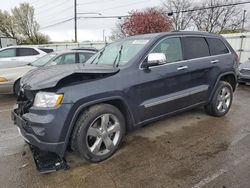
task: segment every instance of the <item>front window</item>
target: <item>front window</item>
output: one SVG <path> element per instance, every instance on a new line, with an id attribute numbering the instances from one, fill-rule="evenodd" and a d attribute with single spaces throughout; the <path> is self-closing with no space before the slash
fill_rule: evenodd
<path id="1" fill-rule="evenodd" d="M 16 57 L 16 49 L 14 48 L 10 48 L 12 49 L 7 49 L 0 51 L 0 58 L 11 57 Z"/>
<path id="2" fill-rule="evenodd" d="M 38 59 L 32 63 L 30 64 L 33 66 L 39 67 L 44 66 L 51 61 L 53 61 L 53 60 L 56 55 L 55 53 L 51 53 L 49 54 L 48 54 Z"/>
<path id="3" fill-rule="evenodd" d="M 151 53 L 164 53 L 166 57 L 167 63 L 170 63 L 180 61 L 183 59 L 180 38 L 167 38 L 162 41 L 155 47 Z"/>
<path id="4" fill-rule="evenodd" d="M 131 40 L 127 40 L 113 43 L 107 46 L 96 55 L 88 61 L 86 63 L 96 64 L 115 65 L 113 66 L 125 65 L 145 46 L 149 41 L 149 39 L 133 39 L 135 40 L 129 39 Z"/>

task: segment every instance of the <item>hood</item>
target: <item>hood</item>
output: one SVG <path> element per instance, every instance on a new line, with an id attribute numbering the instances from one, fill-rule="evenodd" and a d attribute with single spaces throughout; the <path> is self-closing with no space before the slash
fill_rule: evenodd
<path id="1" fill-rule="evenodd" d="M 239 65 L 239 69 L 250 69 L 250 61 L 245 61 L 247 62 L 242 63 Z"/>
<path id="2" fill-rule="evenodd" d="M 0 69 L 11 68 L 23 66 L 27 65 L 29 62 L 15 61 L 0 61 Z"/>
<path id="3" fill-rule="evenodd" d="M 21 87 L 23 87 L 23 89 L 33 90 L 37 90 L 42 89 L 55 87 L 56 86 L 58 82 L 67 77 L 76 74 L 89 74 L 93 75 L 104 74 L 113 74 L 118 72 L 120 69 L 115 67 L 109 66 L 94 65 L 88 64 L 70 64 L 68 65 L 63 65 L 47 66 L 35 69 L 27 73 L 21 80 Z"/>

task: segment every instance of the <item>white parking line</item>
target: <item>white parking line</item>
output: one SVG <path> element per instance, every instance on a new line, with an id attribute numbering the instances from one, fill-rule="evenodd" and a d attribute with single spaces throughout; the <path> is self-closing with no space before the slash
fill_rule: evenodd
<path id="1" fill-rule="evenodd" d="M 246 129 L 241 129 L 239 133 L 236 135 L 235 136 L 232 142 L 231 141 L 231 146 L 234 146 L 235 145 L 249 135 L 250 135 L 250 130 Z"/>
<path id="2" fill-rule="evenodd" d="M 239 159 L 234 160 L 231 166 L 230 167 L 230 168 L 225 169 L 221 169 L 217 171 L 213 174 L 210 176 L 209 176 L 202 180 L 191 188 L 200 188 L 211 182 L 217 178 L 225 173 L 229 172 L 231 170 L 236 169 L 234 168 L 240 164 L 240 163 L 244 161 L 250 157 L 250 153 L 249 153 L 245 155 L 244 156 L 239 158 Z"/>
<path id="3" fill-rule="evenodd" d="M 0 113 L 4 112 L 8 112 L 12 110 L 13 109 L 7 109 L 5 110 L 0 110 Z"/>
<path id="4" fill-rule="evenodd" d="M 213 174 L 214 175 L 209 176 L 201 181 L 197 184 L 192 187 L 193 188 L 200 188 L 204 186 L 212 181 L 218 177 L 226 172 L 227 172 L 227 170 L 221 169 L 220 170 Z"/>

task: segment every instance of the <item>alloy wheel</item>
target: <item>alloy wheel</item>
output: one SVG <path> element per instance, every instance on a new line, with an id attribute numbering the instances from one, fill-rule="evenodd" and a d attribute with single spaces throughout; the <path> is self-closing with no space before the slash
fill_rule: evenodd
<path id="1" fill-rule="evenodd" d="M 87 145 L 90 152 L 95 155 L 101 156 L 106 154 L 112 151 L 118 143 L 119 140 L 121 135 L 121 126 L 118 119 L 115 115 L 107 113 L 100 116 L 95 119 L 92 123 L 88 129 L 86 138 L 87 140 Z"/>
<path id="2" fill-rule="evenodd" d="M 223 113 L 228 110 L 229 107 L 231 102 L 231 93 L 229 89 L 230 88 L 224 87 L 220 90 L 220 91 L 217 98 L 217 110 L 222 113 Z"/>

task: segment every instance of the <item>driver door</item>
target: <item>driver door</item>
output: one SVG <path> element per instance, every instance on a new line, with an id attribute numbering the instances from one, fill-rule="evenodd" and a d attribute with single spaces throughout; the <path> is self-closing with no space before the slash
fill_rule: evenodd
<path id="1" fill-rule="evenodd" d="M 146 69 L 141 70 L 139 78 L 141 82 L 139 92 L 140 90 L 140 112 L 139 116 L 141 122 L 152 119 L 183 108 L 187 107 L 189 103 L 187 100 L 191 78 L 189 73 L 187 61 L 183 61 L 182 49 L 181 45 L 181 41 L 179 37 L 175 37 L 173 38 L 166 38 L 160 41 L 153 49 L 150 53 L 161 53 L 165 54 L 166 58 L 166 62 L 165 64 L 153 66 Z"/>

